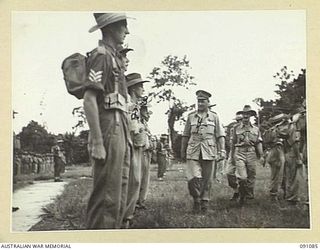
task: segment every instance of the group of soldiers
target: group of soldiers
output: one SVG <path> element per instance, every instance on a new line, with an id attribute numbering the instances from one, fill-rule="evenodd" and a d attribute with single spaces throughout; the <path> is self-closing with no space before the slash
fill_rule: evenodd
<path id="1" fill-rule="evenodd" d="M 150 164 L 152 153 L 156 146 L 148 126 L 149 117 L 153 113 L 149 111 L 150 105 L 148 101 L 144 96 L 144 84 L 149 83 L 138 73 L 126 73 L 129 62 L 126 54 L 133 49 L 123 47 L 125 37 L 129 32 L 127 26 L 126 15 L 122 13 L 93 13 L 97 24 L 88 31 L 93 32 L 100 29 L 102 34 L 102 40 L 100 40 L 97 48 L 90 52 L 87 61 L 87 78 L 84 90 L 84 109 L 90 130 L 89 137 L 89 153 L 94 161 L 93 170 L 93 189 L 87 205 L 87 229 L 119 228 L 129 228 L 132 224 L 136 209 L 144 209 L 147 195 L 150 177 Z"/>
<path id="2" fill-rule="evenodd" d="M 279 206 L 280 190 L 282 186 L 284 200 L 291 205 L 296 205 L 300 200 L 300 190 L 305 183 L 303 177 L 303 172 L 307 164 L 306 123 L 306 110 L 304 101 L 299 109 L 292 115 L 279 114 L 264 122 L 263 126 L 256 126 L 250 121 L 250 117 L 257 117 L 257 113 L 248 105 L 236 113 L 235 121 L 228 132 L 227 141 L 225 141 L 226 134 L 220 122 L 217 114 L 209 109 L 210 105 L 209 99 L 212 95 L 205 91 L 197 91 L 198 110 L 189 114 L 183 135 L 181 153 L 182 157 L 187 163 L 186 170 L 189 192 L 194 201 L 193 212 L 198 213 L 205 213 L 208 209 L 210 197 L 210 190 L 214 168 L 227 176 L 228 184 L 233 190 L 233 194 L 230 200 L 243 206 L 250 200 L 255 198 L 254 194 L 256 177 L 256 166 L 270 167 L 270 184 L 269 191 L 271 201 Z M 219 162 L 227 162 L 220 167 Z"/>
<path id="3" fill-rule="evenodd" d="M 24 151 L 20 149 L 14 149 L 13 170 L 13 176 L 15 181 L 16 177 L 21 175 L 38 174 L 43 174 L 54 173 L 54 181 L 58 182 L 62 181 L 60 174 L 65 171 L 65 159 L 64 154 L 62 150 L 62 146 L 63 140 L 56 140 L 55 144 L 52 148 L 50 153 L 36 153 L 32 152 Z"/>
<path id="4" fill-rule="evenodd" d="M 49 171 L 54 168 L 53 167 L 53 154 L 49 153 L 43 154 L 34 153 L 32 152 L 23 151 L 19 152 L 16 152 L 14 156 L 14 169 L 13 174 L 15 175 L 28 174 L 34 173 L 35 174 L 44 173 Z"/>
<path id="5" fill-rule="evenodd" d="M 168 137 L 162 136 L 159 143 L 155 146 L 148 125 L 150 115 L 148 99 L 144 97 L 144 84 L 149 83 L 138 73 L 127 73 L 129 61 L 126 54 L 133 49 L 123 47 L 124 41 L 129 32 L 127 25 L 127 16 L 123 13 L 93 13 L 97 24 L 88 31 L 93 32 L 100 29 L 102 37 L 97 47 L 89 53 L 86 61 L 87 75 L 83 91 L 84 109 L 90 130 L 89 139 L 89 149 L 93 162 L 93 188 L 87 206 L 87 229 L 130 228 L 137 208 L 145 208 L 145 202 L 147 195 L 150 176 L 150 164 L 152 152 L 156 146 L 159 167 L 158 172 L 159 181 L 163 179 L 167 163 Z M 209 209 L 210 191 L 215 162 L 226 160 L 227 154 L 225 147 L 225 132 L 217 114 L 210 110 L 210 100 L 211 94 L 203 90 L 198 90 L 196 94 L 198 103 L 198 110 L 189 114 L 184 131 L 182 140 L 181 155 L 186 162 L 186 173 L 189 191 L 194 200 L 193 207 L 194 212 L 205 212 Z M 234 199 L 239 201 L 241 205 L 245 204 L 246 200 L 254 198 L 255 170 L 256 162 L 263 159 L 262 137 L 259 128 L 250 123 L 250 117 L 256 113 L 248 106 L 237 113 L 242 116 L 240 123 L 233 128 L 228 174 L 230 181 L 230 185 L 234 190 Z"/>

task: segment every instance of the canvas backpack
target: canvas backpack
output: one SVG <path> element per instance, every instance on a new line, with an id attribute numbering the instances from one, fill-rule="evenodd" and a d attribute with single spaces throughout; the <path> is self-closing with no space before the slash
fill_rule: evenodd
<path id="1" fill-rule="evenodd" d="M 64 60 L 62 64 L 62 69 L 67 90 L 69 93 L 79 99 L 82 99 L 84 95 L 84 84 L 86 80 L 87 76 L 87 56 L 85 56 L 79 53 L 75 53 L 65 59 Z"/>

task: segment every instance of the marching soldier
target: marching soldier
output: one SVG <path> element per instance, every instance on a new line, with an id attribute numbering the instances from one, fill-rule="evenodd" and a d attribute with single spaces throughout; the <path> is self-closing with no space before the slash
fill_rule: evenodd
<path id="1" fill-rule="evenodd" d="M 51 149 L 51 151 L 53 155 L 54 161 L 54 181 L 57 182 L 62 182 L 61 176 L 60 176 L 63 166 L 64 162 L 63 161 L 63 155 L 61 147 L 63 142 L 64 141 L 60 139 L 58 140 L 55 139 L 55 144 Z"/>
<path id="2" fill-rule="evenodd" d="M 152 112 L 148 110 L 148 105 L 143 105 L 145 106 L 141 106 L 140 112 L 141 116 L 141 120 L 144 127 L 143 133 L 145 142 L 145 145 L 143 149 L 142 155 L 141 180 L 141 184 L 138 203 L 136 207 L 144 209 L 146 208 L 144 203 L 145 203 L 147 197 L 149 185 L 150 177 L 150 168 L 151 156 L 153 148 L 153 145 L 151 141 L 151 134 L 147 123 L 148 123 L 150 116 Z"/>
<path id="3" fill-rule="evenodd" d="M 32 168 L 31 166 L 32 172 L 33 174 L 37 173 L 37 165 L 38 167 L 36 155 L 35 153 L 31 153 L 31 164 Z"/>
<path id="4" fill-rule="evenodd" d="M 251 124 L 250 119 L 251 116 L 256 116 L 256 112 L 251 109 L 250 105 L 245 105 L 242 111 L 237 112 L 243 115 L 242 123 L 234 129 L 232 147 L 231 152 L 232 162 L 236 167 L 236 175 L 238 179 L 239 187 L 240 201 L 240 205 L 244 204 L 246 199 L 254 199 L 254 187 L 256 175 L 256 166 L 258 162 L 258 158 L 263 159 L 262 139 L 260 133 L 259 128 Z"/>
<path id="5" fill-rule="evenodd" d="M 164 173 L 165 175 L 167 161 L 168 147 L 169 147 L 167 139 L 169 137 L 165 134 L 161 134 L 160 139 L 157 144 L 157 158 L 158 168 L 158 172 L 157 176 L 159 181 L 163 181 Z"/>
<path id="6" fill-rule="evenodd" d="M 266 156 L 265 162 L 265 166 L 269 166 L 271 170 L 270 181 L 270 192 L 271 200 L 278 201 L 278 192 L 283 180 L 283 174 L 285 162 L 285 157 L 284 150 L 283 139 L 279 137 L 278 127 L 288 120 L 288 117 L 284 114 L 279 114 L 269 119 L 269 123 L 273 126 L 264 132 L 264 139 L 266 146 L 268 146 L 268 152 Z"/>
<path id="7" fill-rule="evenodd" d="M 219 158 L 224 159 L 226 155 L 225 146 L 225 135 L 224 130 L 220 122 L 218 115 L 208 109 L 211 94 L 203 90 L 199 90 L 196 92 L 198 103 L 198 110 L 190 113 L 188 116 L 184 131 L 182 140 L 181 155 L 183 160 L 187 160 L 186 174 L 188 181 L 188 187 L 190 195 L 193 197 L 194 203 L 193 210 L 196 214 L 201 211 L 206 212 L 208 208 L 210 197 L 210 190 L 213 173 L 214 161 Z M 219 148 L 220 152 L 216 149 Z"/>
<path id="8" fill-rule="evenodd" d="M 301 133 L 300 129 L 297 125 L 297 120 L 296 122 L 293 116 L 293 121 L 289 125 L 288 130 L 288 134 L 284 140 L 285 156 L 284 177 L 285 175 L 285 198 L 287 202 L 291 205 L 296 205 L 300 200 L 299 193 L 300 191 L 303 172 L 303 157 L 300 144 L 301 144 Z"/>
<path id="9" fill-rule="evenodd" d="M 233 164 L 232 163 L 231 155 L 229 152 L 229 157 L 227 163 L 226 176 L 227 174 L 228 185 L 232 188 L 234 192 L 233 195 L 230 200 L 233 201 L 237 201 L 239 198 L 240 197 L 239 192 L 239 187 L 235 173 L 236 171 L 236 166 Z M 229 142 L 230 148 L 232 148 L 233 140 L 233 136 L 235 128 L 240 125 L 243 118 L 242 114 L 239 114 L 237 113 L 235 118 L 236 122 L 231 128 L 229 134 Z"/>
<path id="10" fill-rule="evenodd" d="M 21 160 L 21 173 L 23 174 L 27 174 L 28 172 L 28 159 L 27 154 L 24 150 L 22 153 Z"/>
<path id="11" fill-rule="evenodd" d="M 144 126 L 141 121 L 140 113 L 140 109 L 139 100 L 143 97 L 144 89 L 142 84 L 149 81 L 142 79 L 140 74 L 136 73 L 131 73 L 126 76 L 129 96 L 128 98 L 129 108 L 129 128 L 131 140 L 133 145 L 129 177 L 129 181 L 127 202 L 127 206 L 126 211 L 124 217 L 125 226 L 127 229 L 131 225 L 137 203 L 139 198 L 139 194 L 141 182 L 141 164 L 143 148 L 145 145 L 146 141 L 144 137 Z"/>
<path id="12" fill-rule="evenodd" d="M 93 189 L 87 207 L 87 229 L 121 228 L 126 202 L 127 184 L 130 162 L 129 135 L 127 113 L 127 89 L 125 77 L 122 65 L 122 61 L 117 52 L 118 46 L 124 43 L 124 39 L 129 32 L 127 26 L 127 16 L 123 13 L 94 13 L 97 24 L 88 31 L 93 32 L 100 29 L 102 33 L 102 38 L 99 42 L 98 48 L 91 52 L 87 61 L 88 73 L 84 98 L 84 108 L 90 131 L 92 144 L 91 155 L 94 160 L 93 181 Z"/>

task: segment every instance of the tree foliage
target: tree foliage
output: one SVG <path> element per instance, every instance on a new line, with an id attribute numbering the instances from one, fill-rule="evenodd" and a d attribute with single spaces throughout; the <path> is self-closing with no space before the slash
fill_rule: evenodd
<path id="1" fill-rule="evenodd" d="M 86 163 L 89 161 L 89 157 L 87 148 L 88 130 L 82 130 L 78 136 L 76 136 L 74 132 L 72 133 L 65 133 L 63 136 L 64 141 L 63 145 L 67 162 L 67 164 L 73 164 Z"/>
<path id="2" fill-rule="evenodd" d="M 289 71 L 287 67 L 285 66 L 281 68 L 280 72 L 277 72 L 273 77 L 279 82 L 276 84 L 277 88 L 274 92 L 279 96 L 274 100 L 269 100 L 267 101 L 262 98 L 257 98 L 253 101 L 261 107 L 260 116 L 260 124 L 262 124 L 266 121 L 271 117 L 280 113 L 291 114 L 295 112 L 297 108 L 301 106 L 306 97 L 306 70 L 301 68 L 301 72 L 296 76 L 293 71 Z"/>
<path id="3" fill-rule="evenodd" d="M 73 116 L 78 118 L 77 124 L 71 128 L 76 132 L 78 128 L 84 128 L 84 126 L 87 122 L 83 106 L 78 106 L 80 107 L 75 107 L 72 112 L 72 114 Z"/>
<path id="4" fill-rule="evenodd" d="M 48 133 L 46 129 L 35 121 L 31 120 L 28 125 L 22 128 L 22 130 L 19 134 L 21 147 L 22 150 L 29 151 L 37 153 L 43 153 L 50 152 L 53 142 L 54 135 Z"/>
<path id="5" fill-rule="evenodd" d="M 194 105 L 187 105 L 185 102 L 178 98 L 174 90 L 175 87 L 179 87 L 187 89 L 196 84 L 194 81 L 194 77 L 189 73 L 190 67 L 189 61 L 186 56 L 180 58 L 176 56 L 169 55 L 164 58 L 159 67 L 154 67 L 148 78 L 153 80 L 152 90 L 147 97 L 151 97 L 151 100 L 155 100 L 157 103 L 164 102 L 169 102 L 168 110 L 164 113 L 168 115 L 168 125 L 170 133 L 170 137 L 173 145 L 177 136 L 177 132 L 174 128 L 175 123 L 180 120 L 185 112 L 194 108 Z"/>

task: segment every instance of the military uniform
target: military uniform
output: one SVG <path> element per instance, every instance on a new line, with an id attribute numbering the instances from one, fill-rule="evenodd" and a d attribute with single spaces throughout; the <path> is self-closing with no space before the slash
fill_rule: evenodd
<path id="1" fill-rule="evenodd" d="M 61 181 L 61 176 L 60 176 L 62 169 L 63 165 L 62 156 L 63 158 L 62 152 L 60 146 L 56 145 L 51 148 L 51 152 L 53 153 L 54 163 L 54 180 L 57 181 Z"/>
<path id="2" fill-rule="evenodd" d="M 255 126 L 251 124 L 246 125 L 242 124 L 236 127 L 234 131 L 233 142 L 235 149 L 234 153 L 236 168 L 236 175 L 239 181 L 239 186 L 240 196 L 248 198 L 254 198 L 254 188 L 256 173 L 256 166 L 258 160 L 256 150 L 256 145 L 262 142 L 262 140 L 259 129 Z"/>
<path id="3" fill-rule="evenodd" d="M 239 187 L 237 179 L 235 172 L 236 172 L 236 165 L 232 163 L 232 158 L 230 153 L 229 152 L 229 157 L 227 161 L 226 168 L 226 174 L 228 182 L 228 185 L 234 190 L 234 194 L 231 200 L 237 200 L 237 199 L 239 196 L 239 191 L 238 189 Z M 238 123 L 233 124 L 230 130 L 229 135 L 229 148 L 231 149 L 233 145 L 233 140 L 234 132 L 237 126 L 241 125 L 242 115 L 237 114 L 236 118 L 237 122 Z"/>
<path id="4" fill-rule="evenodd" d="M 150 177 L 150 168 L 151 156 L 153 148 L 152 149 L 151 135 L 147 122 L 148 121 L 142 121 L 143 126 L 144 124 L 143 134 L 145 142 L 145 146 L 143 147 L 142 158 L 141 179 L 141 184 L 139 197 L 138 204 L 139 206 L 144 207 L 144 203 L 147 197 L 149 185 Z"/>
<path id="5" fill-rule="evenodd" d="M 218 157 L 218 141 L 221 137 L 225 137 L 225 133 L 218 116 L 215 112 L 209 110 L 206 112 L 200 113 L 197 111 L 191 112 L 188 116 L 182 137 L 187 138 L 186 159 L 187 160 L 186 175 L 188 182 L 188 187 L 190 195 L 193 197 L 194 203 L 194 210 L 196 211 L 198 206 L 202 205 L 201 209 L 206 210 L 208 205 L 207 205 L 210 198 L 210 190 L 212 181 L 214 164 Z M 197 99 L 207 99 L 212 95 L 204 91 L 197 91 Z M 184 148 L 184 143 L 182 143 Z"/>
<path id="6" fill-rule="evenodd" d="M 280 127 L 284 125 L 285 121 L 283 121 L 287 118 L 283 113 L 274 117 L 270 118 L 269 122 L 275 125 L 264 132 L 264 143 L 269 149 L 265 160 L 265 164 L 270 166 L 270 189 L 269 187 L 271 198 L 277 201 L 279 190 L 283 180 L 283 176 L 285 161 L 285 157 L 283 145 L 283 141 L 279 135 Z"/>
<path id="7" fill-rule="evenodd" d="M 157 176 L 159 180 L 162 180 L 164 176 L 166 169 L 167 162 L 168 146 L 169 148 L 168 143 L 165 142 L 167 138 L 167 135 L 163 134 L 162 134 L 160 138 L 160 141 L 158 141 L 156 151 L 157 149 L 157 157 L 158 169 Z"/>
<path id="8" fill-rule="evenodd" d="M 286 158 L 284 170 L 285 186 L 285 198 L 288 202 L 292 202 L 294 204 L 300 200 L 299 195 L 303 173 L 302 156 L 300 152 L 300 148 L 301 134 L 297 127 L 295 123 L 290 123 L 288 130 L 288 135 L 284 142 L 285 154 L 285 160 Z"/>
<path id="9" fill-rule="evenodd" d="M 129 182 L 128 191 L 127 204 L 125 213 L 124 218 L 125 221 L 131 221 L 133 218 L 137 202 L 139 197 L 139 193 L 141 181 L 141 168 L 142 152 L 144 145 L 143 135 L 141 130 L 143 126 L 140 121 L 140 110 L 139 105 L 132 103 L 129 106 L 129 130 L 131 135 L 131 139 L 133 144 L 132 149 L 132 153 L 130 163 Z"/>
<path id="10" fill-rule="evenodd" d="M 99 46 L 90 55 L 87 62 L 88 74 L 88 78 L 86 82 L 86 89 L 90 89 L 97 92 L 97 102 L 99 115 L 100 127 L 103 137 L 103 144 L 106 152 L 106 156 L 105 160 L 95 160 L 93 168 L 93 190 L 89 199 L 87 210 L 87 229 L 120 228 L 124 214 L 126 203 L 126 197 L 128 181 L 130 160 L 129 136 L 127 110 L 127 88 L 124 73 L 121 67 L 121 60 L 116 54 L 115 49 L 103 41 L 99 41 Z"/>
<path id="11" fill-rule="evenodd" d="M 27 152 L 27 157 L 26 155 L 27 161 L 26 159 L 27 167 L 27 172 L 25 173 L 30 174 L 32 173 L 32 157 L 30 153 L 31 152 Z"/>
<path id="12" fill-rule="evenodd" d="M 27 153 L 25 152 L 23 152 L 21 158 L 21 173 L 24 174 L 28 173 L 28 165 L 27 160 L 28 162 Z"/>
<path id="13" fill-rule="evenodd" d="M 126 227 L 128 227 L 134 216 L 135 209 L 139 198 L 139 194 L 141 185 L 141 171 L 142 163 L 143 149 L 146 143 L 144 131 L 144 126 L 141 121 L 140 111 L 140 107 L 138 103 L 133 102 L 130 96 L 128 97 L 129 101 L 129 129 L 133 146 L 132 149 L 131 165 L 130 166 L 129 181 L 127 202 L 127 206 L 124 217 L 124 220 L 126 224 Z M 126 76 L 128 89 L 137 84 L 141 84 L 149 81 L 142 80 L 141 75 L 137 73 L 132 73 Z"/>

